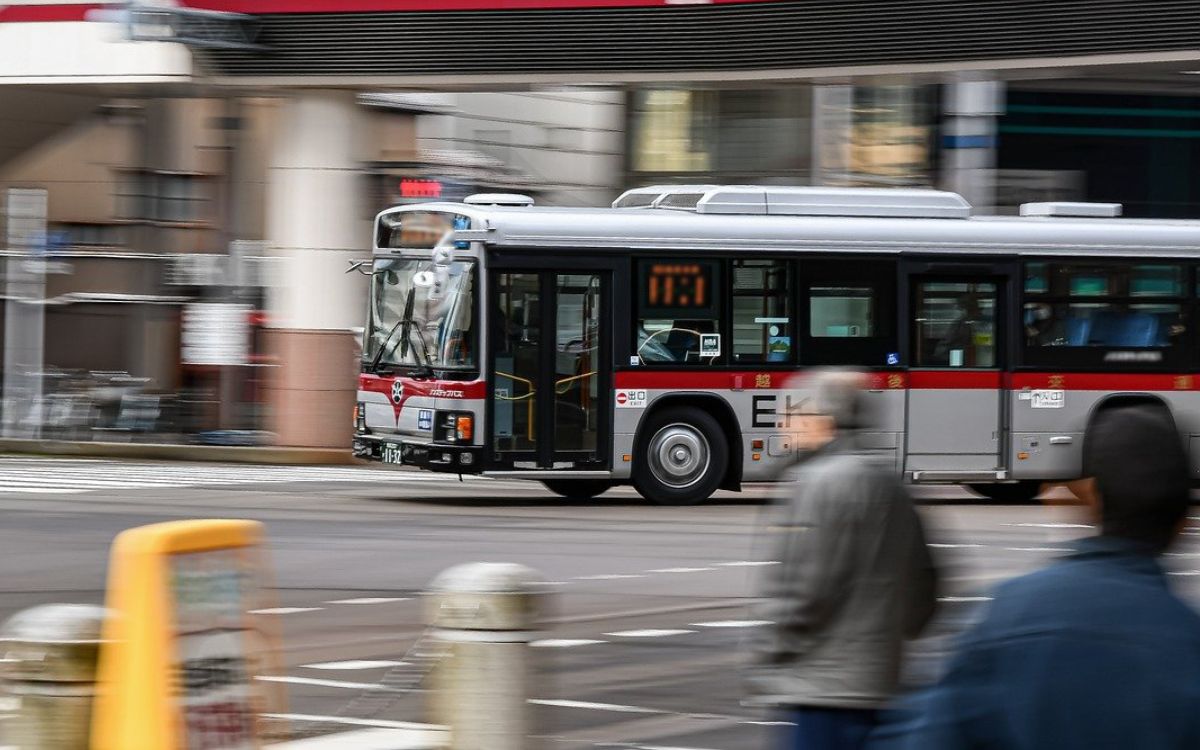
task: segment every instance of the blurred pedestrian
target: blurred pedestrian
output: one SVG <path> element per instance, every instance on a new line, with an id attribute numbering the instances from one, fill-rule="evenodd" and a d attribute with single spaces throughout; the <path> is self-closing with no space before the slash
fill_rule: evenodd
<path id="1" fill-rule="evenodd" d="M 906 727 L 881 731 L 879 746 L 924 750 L 986 748 L 998 750 L 1071 749 L 1178 750 L 1200 748 L 1200 617 L 1169 591 L 1166 577 L 1157 560 L 1185 524 L 1190 488 L 1188 459 L 1173 421 L 1160 409 L 1129 407 L 1103 412 L 1085 438 L 1085 470 L 1091 477 L 1080 491 L 1099 525 L 1099 535 L 1078 541 L 1073 553 L 1045 569 L 1001 585 L 984 619 L 966 634 L 945 678 L 919 702 L 918 714 Z"/>
<path id="2" fill-rule="evenodd" d="M 876 723 L 879 709 L 892 697 L 898 685 L 904 640 L 917 636 L 935 609 L 936 575 L 919 518 L 892 465 L 867 456 L 859 449 L 857 433 L 867 420 L 863 399 L 864 374 L 831 370 L 812 373 L 803 385 L 811 395 L 790 419 L 801 458 L 774 508 L 767 541 L 776 564 L 767 568 L 763 584 L 762 619 L 773 622 L 754 638 L 754 665 L 749 676 L 750 703 L 776 707 L 794 724 L 781 747 L 809 750 L 858 750 Z"/>

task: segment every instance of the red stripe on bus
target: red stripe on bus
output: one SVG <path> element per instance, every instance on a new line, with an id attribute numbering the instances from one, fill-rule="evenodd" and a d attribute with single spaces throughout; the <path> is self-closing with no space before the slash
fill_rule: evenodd
<path id="1" fill-rule="evenodd" d="M 404 377 L 381 376 L 363 373 L 359 377 L 358 388 L 364 391 L 382 393 L 391 396 L 393 381 L 400 380 L 403 384 L 403 391 L 405 398 L 413 396 L 465 399 L 481 399 L 487 397 L 487 384 L 483 381 L 472 381 L 420 380 Z"/>
<path id="2" fill-rule="evenodd" d="M 641 370 L 616 372 L 614 378 L 614 387 L 620 389 L 672 390 L 684 389 L 713 390 L 736 390 L 776 389 L 802 386 L 804 372 L 774 371 L 691 371 Z M 907 379 L 904 372 L 870 372 L 868 376 L 870 389 L 903 389 L 906 385 Z"/>
<path id="3" fill-rule="evenodd" d="M 182 4 L 192 8 L 257 15 L 335 13 L 521 10 L 569 10 L 595 8 L 666 7 L 693 7 L 697 5 L 716 5 L 776 2 L 776 0 L 676 0 L 190 0 Z"/>
<path id="4" fill-rule="evenodd" d="M 0 6 L 0 23 L 47 22 L 59 22 L 84 21 L 89 11 L 110 7 L 109 3 L 84 3 L 78 4 L 18 5 Z"/>
<path id="5" fill-rule="evenodd" d="M 1011 374 L 1011 387 L 1018 390 L 1023 388 L 1040 389 L 1094 391 L 1159 391 L 1200 390 L 1200 377 L 1188 374 L 1150 373 L 1020 373 Z"/>
<path id="6" fill-rule="evenodd" d="M 934 371 L 909 371 L 909 387 L 913 389 L 999 389 L 1003 381 L 1003 374 L 999 371 L 984 371 L 972 370 L 966 371 L 944 370 Z"/>

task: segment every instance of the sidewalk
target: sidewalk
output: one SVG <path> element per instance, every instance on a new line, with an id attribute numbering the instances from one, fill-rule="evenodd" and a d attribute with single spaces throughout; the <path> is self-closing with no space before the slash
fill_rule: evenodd
<path id="1" fill-rule="evenodd" d="M 80 457 L 99 457 L 131 459 L 295 465 L 349 465 L 357 463 L 348 447 L 344 449 L 322 449 L 264 446 L 247 447 L 153 443 L 43 440 L 21 439 L 0 439 L 0 453 Z"/>

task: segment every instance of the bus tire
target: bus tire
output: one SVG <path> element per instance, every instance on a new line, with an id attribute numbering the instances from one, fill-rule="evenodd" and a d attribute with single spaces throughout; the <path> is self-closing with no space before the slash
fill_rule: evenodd
<path id="1" fill-rule="evenodd" d="M 1011 483 L 970 484 L 969 488 L 986 499 L 996 503 L 1007 504 L 1029 504 L 1036 500 L 1041 491 L 1042 483 L 1035 480 L 1023 480 Z"/>
<path id="2" fill-rule="evenodd" d="M 661 505 L 693 505 L 707 500 L 718 488 L 725 476 L 729 459 L 728 441 L 717 420 L 705 410 L 689 407 L 670 407 L 652 414 L 640 431 L 632 474 L 634 487 L 648 502 Z"/>
<path id="3" fill-rule="evenodd" d="M 572 500 L 590 500 L 600 495 L 612 487 L 612 481 L 601 479 L 571 479 L 550 479 L 542 480 L 542 484 L 550 491 L 564 498 Z"/>

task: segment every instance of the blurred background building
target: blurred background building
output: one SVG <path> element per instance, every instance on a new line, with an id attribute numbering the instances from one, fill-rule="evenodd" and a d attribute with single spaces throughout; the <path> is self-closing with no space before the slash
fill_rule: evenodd
<path id="1" fill-rule="evenodd" d="M 1020 203 L 1042 200 L 1119 201 L 1130 216 L 1199 218 L 1200 50 L 1190 1 L 998 2 L 853 3 L 748 0 L 611 2 L 592 0 L 463 1 L 450 10 L 434 0 L 192 0 L 103 4 L 15 0 L 0 8 L 0 195 L 5 207 L 4 428 L 8 436 L 254 442 L 302 446 L 348 446 L 358 333 L 364 313 L 363 278 L 343 273 L 347 262 L 370 254 L 370 217 L 389 205 L 494 191 L 528 192 L 544 205 L 603 205 L 627 187 L 662 182 L 931 186 L 960 191 L 982 212 L 1011 213 Z"/>

